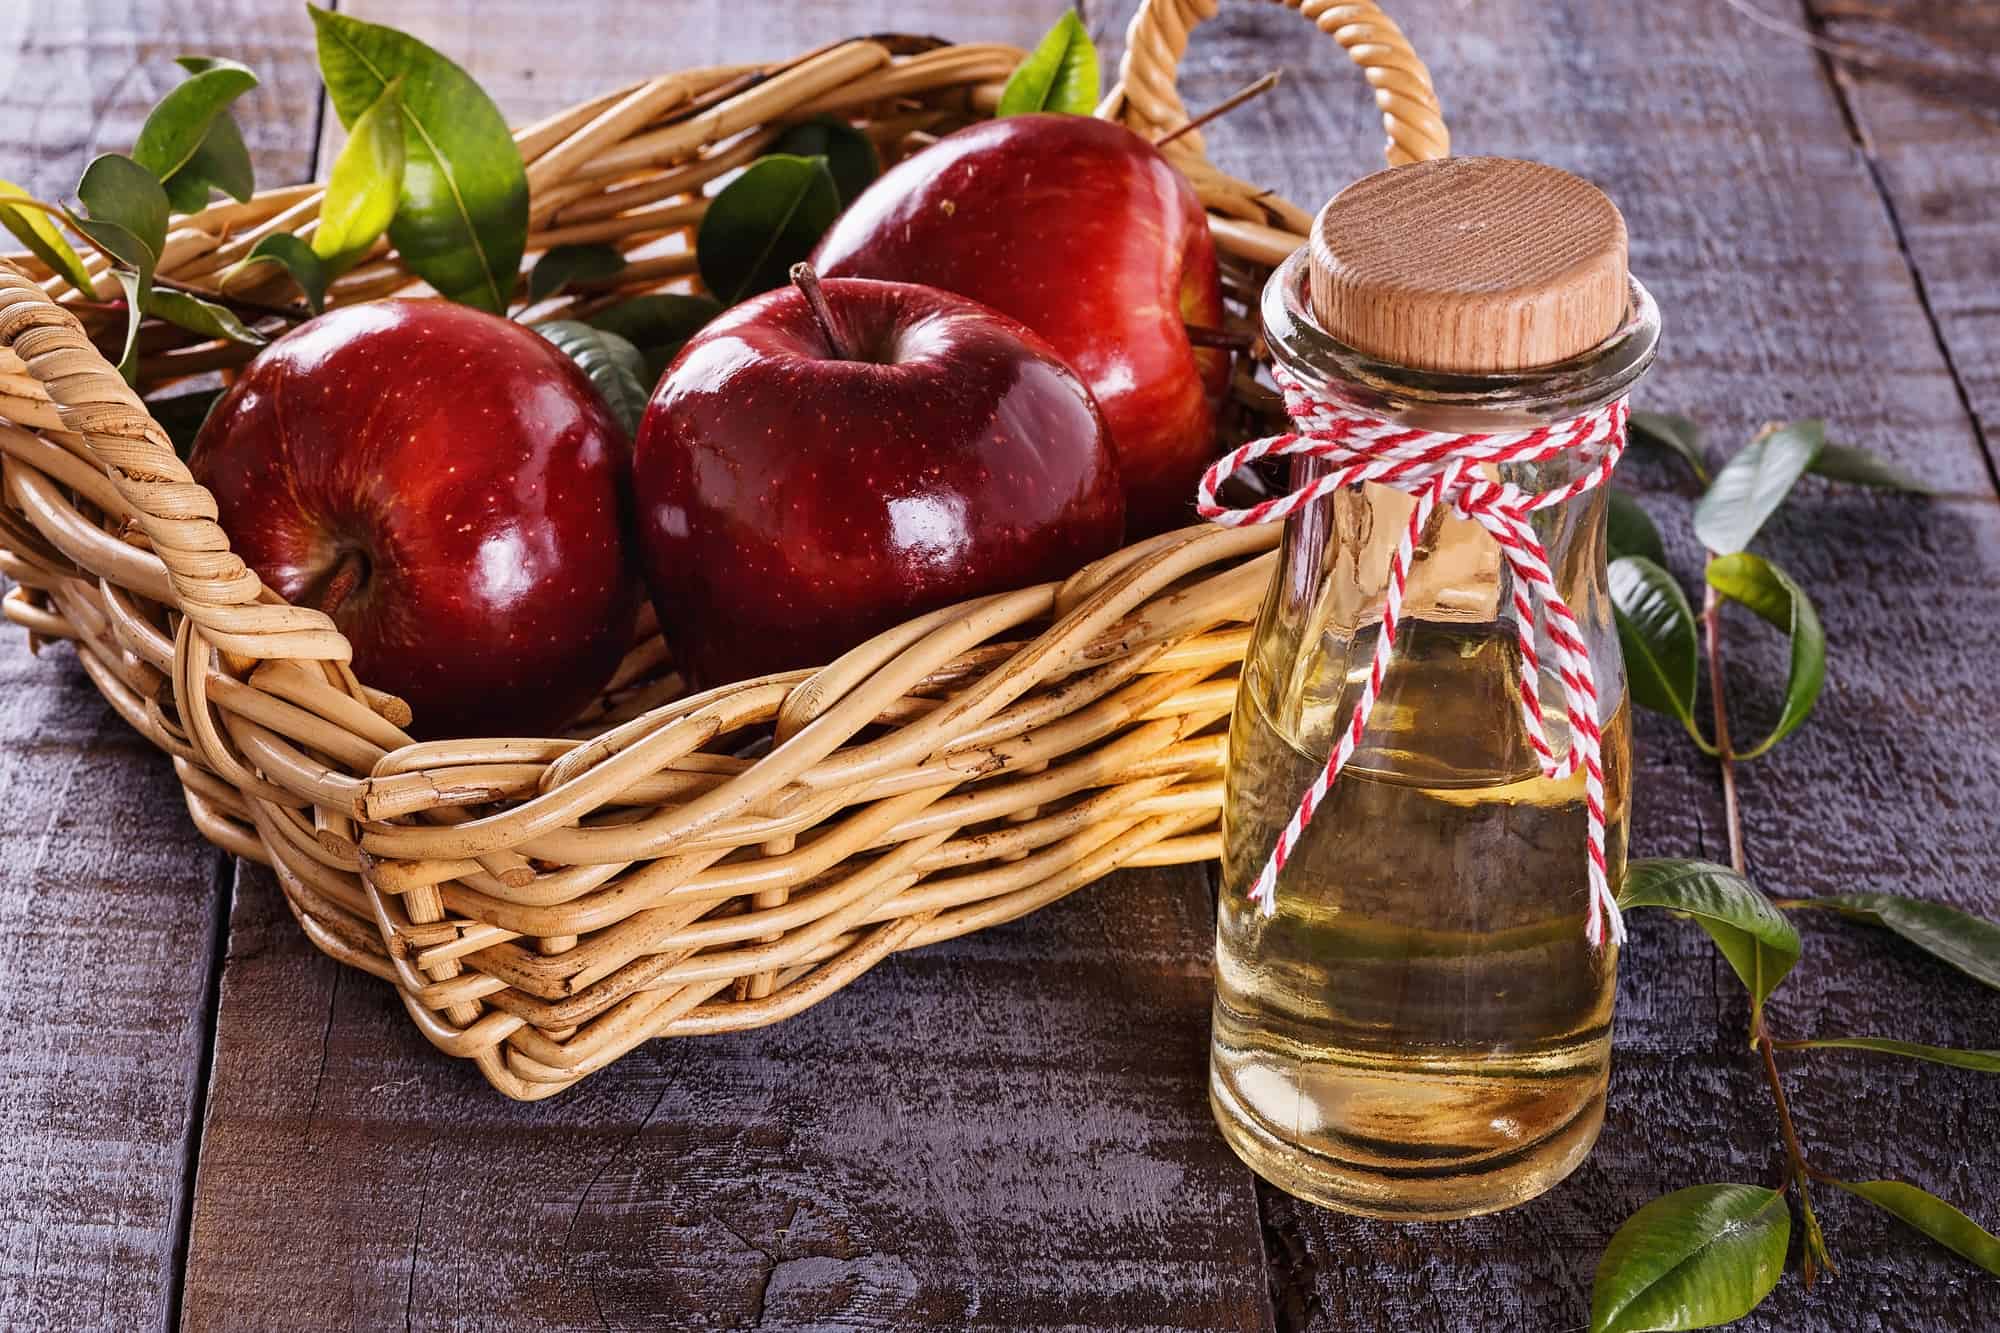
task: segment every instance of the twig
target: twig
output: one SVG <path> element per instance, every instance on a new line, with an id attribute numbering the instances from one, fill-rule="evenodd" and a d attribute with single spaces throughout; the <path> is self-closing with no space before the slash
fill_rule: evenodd
<path id="1" fill-rule="evenodd" d="M 1246 331 L 1238 331 L 1197 324 L 1188 322 L 1184 326 L 1190 344 L 1198 347 L 1221 348 L 1239 351 L 1248 351 L 1255 345 L 1255 336 Z"/>
<path id="2" fill-rule="evenodd" d="M 1819 1228 L 1809 1192 L 1809 1180 L 1822 1176 L 1805 1158 L 1775 1060 L 1774 1043 L 1765 1024 L 1761 1005 L 1753 1005 L 1751 1041 L 1761 1055 L 1767 1083 L 1775 1104 L 1786 1154 L 1788 1183 L 1796 1189 L 1807 1232 L 1803 1251 L 1802 1276 L 1809 1289 L 1821 1266 L 1829 1273 L 1836 1270 Z M 1722 780 L 1725 826 L 1731 867 L 1739 876 L 1748 876 L 1736 781 L 1735 758 L 1730 735 L 1721 646 L 1721 605 L 1717 590 L 1705 581 L 1702 621 L 1708 665 L 1715 749 Z M 1715 552 L 1707 551 L 1705 561 L 1715 560 Z"/>
<path id="3" fill-rule="evenodd" d="M 1275 87 L 1281 78 L 1282 70 L 1274 69 L 1229 97 L 1178 127 L 1167 132 L 1154 141 L 1154 147 L 1163 147 L 1186 134 L 1196 130 Z"/>
<path id="4" fill-rule="evenodd" d="M 1804 1156 L 1783 1090 L 1775 1059 L 1772 1040 L 1759 1022 L 1758 1045 L 1763 1059 L 1767 1080 L 1772 1090 L 1778 1111 L 1782 1135 L 1794 1171 L 1803 1172 L 1807 1170 Z"/>
<path id="5" fill-rule="evenodd" d="M 1748 876 L 1735 777 L 1735 762 L 1729 730 L 1721 652 L 1720 599 L 1714 587 L 1708 584 L 1705 588 L 1702 618 L 1712 700 L 1714 740 L 1723 788 L 1725 823 L 1731 868 L 1739 875 Z M 1708 552 L 1706 559 L 1714 560 L 1714 552 Z"/>

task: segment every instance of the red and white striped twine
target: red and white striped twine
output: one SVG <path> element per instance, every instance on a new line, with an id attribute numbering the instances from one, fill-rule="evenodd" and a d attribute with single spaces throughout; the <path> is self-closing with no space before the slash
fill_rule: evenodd
<path id="1" fill-rule="evenodd" d="M 1623 398 L 1573 419 L 1528 431 L 1483 435 L 1438 433 L 1411 429 L 1314 395 L 1281 369 L 1276 377 L 1296 430 L 1243 445 L 1214 463 L 1200 482 L 1196 506 L 1204 517 L 1229 527 L 1275 522 L 1336 491 L 1366 482 L 1401 490 L 1417 499 L 1390 565 L 1380 630 L 1368 679 L 1349 724 L 1316 780 L 1304 794 L 1249 894 L 1266 916 L 1275 911 L 1276 882 L 1288 856 L 1354 751 L 1366 728 L 1392 655 L 1414 548 L 1437 505 L 1482 526 L 1497 542 L 1511 570 L 1521 661 L 1520 710 L 1543 775 L 1559 781 L 1583 769 L 1587 811 L 1588 941 L 1600 947 L 1608 925 L 1612 940 L 1623 943 L 1626 929 L 1608 880 L 1605 849 L 1605 801 L 1599 697 L 1584 632 L 1558 590 L 1545 548 L 1528 521 L 1532 512 L 1564 503 L 1603 484 L 1623 454 L 1628 408 Z M 1264 457 L 1315 456 L 1333 469 L 1297 490 L 1243 509 L 1227 509 L 1217 499 L 1217 490 L 1232 474 Z M 1484 464 L 1542 462 L 1563 454 L 1589 464 L 1578 478 L 1549 491 L 1531 492 L 1481 475 Z M 1567 705 L 1571 745 L 1559 760 L 1546 738 L 1539 684 L 1542 638 L 1551 650 Z"/>

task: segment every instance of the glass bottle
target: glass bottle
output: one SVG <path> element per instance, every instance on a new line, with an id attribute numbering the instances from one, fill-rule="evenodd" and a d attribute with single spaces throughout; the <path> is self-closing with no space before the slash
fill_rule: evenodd
<path id="1" fill-rule="evenodd" d="M 1279 873 L 1272 916 L 1246 897 L 1298 802 L 1349 723 L 1375 653 L 1391 559 L 1416 500 L 1373 484 L 1337 491 L 1287 518 L 1279 567 L 1253 632 L 1233 716 L 1226 786 L 1210 1086 L 1212 1108 L 1228 1141 L 1257 1172 L 1294 1195 L 1348 1211 L 1396 1219 L 1445 1219 L 1510 1207 L 1556 1184 L 1586 1156 L 1603 1121 L 1617 947 L 1586 940 L 1585 778 L 1546 778 L 1522 720 L 1513 576 L 1491 534 L 1441 507 L 1418 542 L 1382 691 L 1354 752 Z M 1497 159 L 1456 159 L 1381 172 L 1338 196 L 1315 222 L 1314 240 L 1277 270 L 1263 295 L 1262 323 L 1276 362 L 1313 393 L 1415 429 L 1460 433 L 1516 431 L 1571 419 L 1621 398 L 1650 362 L 1660 330 L 1652 299 L 1626 272 L 1624 222 L 1600 191 L 1553 169 Z M 1607 585 L 1604 486 L 1533 515 L 1560 593 L 1580 623 L 1599 687 L 1607 866 L 1614 889 L 1624 863 L 1629 789 L 1629 706 Z M 1487 476 L 1540 493 L 1569 482 L 1585 464 L 1562 458 L 1485 466 Z M 1540 682 L 1548 742 L 1560 756 L 1571 739 L 1552 653 L 1543 653 Z M 1294 459 L 1294 490 L 1328 471 L 1326 462 Z"/>

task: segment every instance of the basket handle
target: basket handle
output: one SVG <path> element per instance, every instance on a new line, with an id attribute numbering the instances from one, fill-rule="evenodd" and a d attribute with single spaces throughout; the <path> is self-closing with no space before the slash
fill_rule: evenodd
<path id="1" fill-rule="evenodd" d="M 0 348 L 9 349 L 48 395 L 65 430 L 78 435 L 130 509 L 149 546 L 164 567 L 178 608 L 200 629 L 207 644 L 242 659 L 285 657 L 347 662 L 352 650 L 329 618 L 319 611 L 289 606 L 267 595 L 260 580 L 231 550 L 212 496 L 197 483 L 134 391 L 105 360 L 76 319 L 19 270 L 0 259 Z"/>
<path id="2" fill-rule="evenodd" d="M 1363 72 L 1374 93 L 1388 137 L 1384 152 L 1390 166 L 1449 156 L 1449 135 L 1429 72 L 1402 31 L 1373 0 L 1281 0 L 1334 38 Z M 1189 117 L 1175 83 L 1192 28 L 1215 15 L 1218 0 L 1143 0 L 1128 28 L 1118 83 L 1097 110 L 1099 115 L 1117 119 L 1151 140 L 1185 123 Z M 1178 165 L 1206 158 L 1199 132 L 1188 132 L 1162 150 Z"/>

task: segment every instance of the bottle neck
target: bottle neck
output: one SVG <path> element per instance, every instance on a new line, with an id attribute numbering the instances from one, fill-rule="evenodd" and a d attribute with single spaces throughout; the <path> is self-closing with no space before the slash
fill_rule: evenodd
<path id="1" fill-rule="evenodd" d="M 1318 397 L 1337 400 L 1371 416 L 1417 429 L 1450 433 L 1483 433 L 1525 430 L 1569 420 L 1625 396 L 1649 366 L 1659 346 L 1659 309 L 1643 285 L 1631 278 L 1628 314 L 1621 326 L 1595 348 L 1566 362 L 1514 372 L 1459 374 L 1421 370 L 1378 360 L 1345 344 L 1319 324 L 1311 308 L 1309 256 L 1303 247 L 1278 267 L 1265 286 L 1260 311 L 1265 338 L 1276 364 Z"/>
<path id="2" fill-rule="evenodd" d="M 1399 430 L 1488 437 L 1453 456 L 1473 490 L 1495 482 L 1556 501 L 1517 511 L 1533 546 L 1545 554 L 1553 592 L 1574 616 L 1607 701 L 1622 696 L 1623 680 L 1606 574 L 1606 470 L 1616 451 L 1603 444 L 1623 418 L 1616 404 L 1647 366 L 1658 342 L 1658 313 L 1643 288 L 1634 282 L 1631 317 L 1611 339 L 1574 361 L 1532 372 L 1502 375 L 1448 375 L 1377 363 L 1330 337 L 1310 318 L 1300 257 L 1277 272 L 1264 298 L 1266 335 L 1284 375 L 1323 414 L 1301 425 L 1342 443 L 1340 460 L 1305 457 L 1294 463 L 1290 491 L 1352 465 L 1357 451 L 1370 462 L 1449 448 L 1451 439 L 1403 441 Z M 1282 724 L 1302 738 L 1342 725 L 1380 637 L 1398 552 L 1420 503 L 1407 470 L 1394 478 L 1405 490 L 1372 483 L 1335 490 L 1289 516 L 1279 571 L 1254 638 L 1250 671 Z M 1387 707 L 1449 660 L 1514 661 L 1524 593 L 1539 600 L 1496 536 L 1493 515 L 1462 517 L 1446 502 L 1423 523 L 1403 575 L 1395 652 L 1413 663 Z M 1603 428 L 1573 448 L 1515 450 L 1503 437 L 1553 429 L 1559 437 L 1579 423 Z M 1515 705 L 1509 667 L 1494 674 L 1494 697 L 1480 705 L 1504 728 Z M 1433 735 L 1440 772 L 1469 761 L 1452 750 L 1453 737 Z M 1561 685 L 1545 677 L 1541 696 L 1559 710 Z M 1544 651 L 1543 672 L 1557 665 Z"/>

